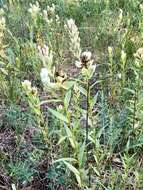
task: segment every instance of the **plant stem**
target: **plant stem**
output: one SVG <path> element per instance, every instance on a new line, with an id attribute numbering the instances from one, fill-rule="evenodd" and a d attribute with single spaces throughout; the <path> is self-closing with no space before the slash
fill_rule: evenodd
<path id="1" fill-rule="evenodd" d="M 89 81 L 87 78 L 87 90 L 86 103 L 86 145 L 88 145 L 88 133 L 89 133 L 88 129 L 89 125 L 88 127 L 89 112 Z M 87 153 L 88 151 L 88 146 L 87 148 Z"/>
<path id="2" fill-rule="evenodd" d="M 135 88 L 135 91 L 134 102 L 134 106 L 133 111 L 134 109 L 133 114 L 133 128 L 134 130 L 136 116 L 136 109 L 137 97 L 137 93 Z"/>
<path id="3" fill-rule="evenodd" d="M 89 108 L 90 106 L 89 101 L 90 91 L 89 87 L 90 83 L 89 85 L 89 80 L 88 78 L 86 84 L 87 82 L 87 89 L 86 104 L 86 147 L 87 161 L 87 166 L 89 170 L 88 174 L 88 178 L 89 186 L 90 188 L 91 174 L 90 176 L 89 162 L 89 148 L 88 143 L 89 129 L 89 122 L 88 124 L 89 116 Z"/>

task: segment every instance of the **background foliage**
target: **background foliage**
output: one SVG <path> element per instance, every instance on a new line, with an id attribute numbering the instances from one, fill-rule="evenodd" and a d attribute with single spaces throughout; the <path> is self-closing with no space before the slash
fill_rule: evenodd
<path id="1" fill-rule="evenodd" d="M 38 4 L 33 0 L 26 1 L 22 0 L 0 0 L 0 4 L 1 8 L 0 13 L 0 189 L 24 190 L 28 189 L 39 190 L 54 190 L 58 189 L 65 190 L 72 189 L 76 190 L 80 189 L 85 190 L 116 190 L 120 189 L 143 190 L 143 92 L 142 88 L 143 72 L 143 3 L 138 0 L 120 0 L 116 1 L 112 0 L 39 0 Z M 68 89 L 63 89 L 65 81 L 62 81 L 62 89 L 45 88 L 40 77 L 40 72 L 43 67 L 53 72 L 52 68 L 60 73 L 58 77 L 62 77 L 68 82 Z M 82 58 L 76 56 L 82 52 L 91 51 L 93 60 L 96 67 L 95 72 L 89 77 L 80 69 L 76 67 L 75 62 Z M 67 23 L 72 18 L 75 22 L 74 29 L 77 30 L 72 37 L 68 30 Z M 54 75 L 52 79 L 51 85 L 61 79 Z M 39 8 L 36 13 L 31 12 L 32 4 Z M 47 10 L 48 17 L 44 16 L 43 10 Z M 38 48 L 44 47 L 41 55 Z M 61 74 L 61 69 L 66 75 Z M 82 49 L 76 49 L 78 47 Z"/>

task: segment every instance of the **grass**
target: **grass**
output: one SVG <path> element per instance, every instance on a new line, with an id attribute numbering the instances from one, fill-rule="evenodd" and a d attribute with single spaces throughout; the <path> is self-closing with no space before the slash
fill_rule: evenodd
<path id="1" fill-rule="evenodd" d="M 142 46 L 143 30 L 143 3 L 136 0 L 121 0 L 117 1 L 111 0 L 98 1 L 94 0 L 67 0 L 47 0 L 35 1 L 8 0 L 0 2 L 0 121 L 0 189 L 15 190 L 81 190 L 143 190 L 143 160 L 142 156 L 143 146 L 143 91 L 142 87 L 143 73 L 143 50 Z"/>

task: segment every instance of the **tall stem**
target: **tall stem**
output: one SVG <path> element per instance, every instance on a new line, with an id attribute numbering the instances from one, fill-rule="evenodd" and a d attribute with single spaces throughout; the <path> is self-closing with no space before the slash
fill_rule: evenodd
<path id="1" fill-rule="evenodd" d="M 136 116 L 136 110 L 137 96 L 137 90 L 135 89 L 134 103 L 133 108 L 133 128 L 134 130 Z"/>
<path id="2" fill-rule="evenodd" d="M 86 103 L 86 145 L 88 145 L 88 136 L 89 130 L 88 131 L 89 125 L 88 126 L 89 114 L 89 81 L 87 78 L 87 90 Z M 88 146 L 87 147 L 87 153 L 88 151 Z"/>
<path id="3" fill-rule="evenodd" d="M 88 124 L 89 118 L 89 110 L 90 104 L 89 103 L 90 91 L 89 84 L 89 80 L 88 78 L 86 82 L 87 86 L 87 90 L 86 103 L 86 147 L 87 161 L 87 166 L 89 170 L 88 174 L 88 178 L 89 186 L 90 187 L 91 176 L 90 173 L 90 169 L 89 166 L 90 168 L 89 161 L 89 149 L 88 142 L 89 136 L 88 138 L 89 134 L 89 122 Z"/>

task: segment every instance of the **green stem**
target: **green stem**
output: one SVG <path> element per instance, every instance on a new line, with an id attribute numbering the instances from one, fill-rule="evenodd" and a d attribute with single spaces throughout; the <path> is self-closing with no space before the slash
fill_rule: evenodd
<path id="1" fill-rule="evenodd" d="M 87 90 L 86 103 L 86 145 L 88 145 L 88 136 L 89 130 L 88 132 L 89 123 L 88 125 L 89 113 L 89 81 L 87 78 Z M 88 151 L 87 150 L 87 152 L 88 152 Z"/>
<path id="2" fill-rule="evenodd" d="M 133 114 L 133 128 L 134 130 L 136 116 L 136 109 L 137 97 L 137 93 L 135 88 L 135 91 L 134 102 L 134 106 L 133 111 L 134 109 Z"/>
<path id="3" fill-rule="evenodd" d="M 89 166 L 89 148 L 88 144 L 89 136 L 88 138 L 89 134 L 89 122 L 88 124 L 89 116 L 89 106 L 90 108 L 89 100 L 90 92 L 89 83 L 89 79 L 87 79 L 87 89 L 86 104 L 86 147 L 87 161 L 87 166 L 89 170 L 88 174 L 88 178 L 89 186 L 90 187 L 91 178 Z"/>

